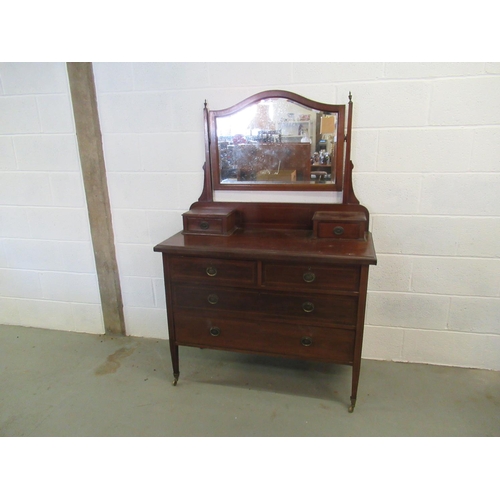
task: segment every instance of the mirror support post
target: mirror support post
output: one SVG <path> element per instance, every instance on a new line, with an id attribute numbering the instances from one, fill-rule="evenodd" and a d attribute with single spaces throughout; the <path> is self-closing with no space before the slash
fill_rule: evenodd
<path id="1" fill-rule="evenodd" d="M 345 163 L 344 172 L 343 195 L 343 204 L 359 204 L 359 200 L 355 196 L 352 183 L 352 171 L 354 166 L 350 158 L 351 150 L 352 121 L 352 115 L 353 105 L 351 92 L 349 92 L 348 114 L 347 125 L 347 130 L 345 139 L 346 143 Z"/>
<path id="2" fill-rule="evenodd" d="M 205 99 L 204 108 L 204 122 L 205 144 L 205 156 L 206 160 L 203 166 L 204 174 L 204 184 L 202 193 L 198 201 L 213 201 L 212 178 L 211 158 L 210 151 L 211 146 L 210 141 L 210 131 L 209 114 L 207 105 L 207 101 Z"/>

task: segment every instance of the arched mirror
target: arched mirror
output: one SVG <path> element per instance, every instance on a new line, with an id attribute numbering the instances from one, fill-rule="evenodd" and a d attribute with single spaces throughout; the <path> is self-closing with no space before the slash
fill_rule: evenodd
<path id="1" fill-rule="evenodd" d="M 266 91 L 254 95 L 227 109 L 211 111 L 206 108 L 207 148 L 207 180 L 211 185 L 212 190 L 335 191 L 342 191 L 345 143 L 345 106 L 320 103 L 286 91 Z"/>

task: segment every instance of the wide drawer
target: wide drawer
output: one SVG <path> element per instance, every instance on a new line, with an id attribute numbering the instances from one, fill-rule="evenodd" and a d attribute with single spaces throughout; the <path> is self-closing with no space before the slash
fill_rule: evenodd
<path id="1" fill-rule="evenodd" d="M 171 256 L 169 259 L 169 273 L 172 281 L 179 281 L 184 282 L 188 280 L 195 280 L 201 282 L 241 286 L 255 284 L 257 281 L 257 265 L 256 261 L 216 259 L 201 257 L 193 257 Z"/>
<path id="2" fill-rule="evenodd" d="M 263 262 L 263 285 L 270 287 L 289 289 L 290 287 L 313 291 L 318 290 L 325 291 L 329 290 L 336 291 L 351 291 L 355 292 L 359 290 L 360 270 L 360 266 L 315 266 L 287 264 L 268 262 Z"/>
<path id="3" fill-rule="evenodd" d="M 250 352 L 265 353 L 320 361 L 352 364 L 354 352 L 354 330 L 326 328 L 295 324 L 243 321 L 235 319 L 204 317 L 176 313 L 174 321 L 175 327 L 175 339 L 178 344 L 202 347 L 245 351 Z"/>
<path id="4" fill-rule="evenodd" d="M 196 287 L 181 285 L 174 286 L 173 302 L 176 308 L 199 310 L 206 310 L 215 314 L 219 311 L 223 311 L 246 316 L 266 316 L 281 317 L 285 320 L 302 320 L 312 323 L 352 326 L 356 325 L 358 296 L 328 295 L 323 295 L 308 293 L 298 293 L 260 292 L 256 290 L 243 290 L 213 287 Z"/>

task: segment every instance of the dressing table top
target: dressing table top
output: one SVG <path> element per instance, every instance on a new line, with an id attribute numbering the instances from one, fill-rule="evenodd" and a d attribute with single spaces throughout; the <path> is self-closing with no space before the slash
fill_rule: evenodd
<path id="1" fill-rule="evenodd" d="M 278 258 L 284 261 L 302 260 L 306 258 L 317 262 L 351 264 L 376 264 L 376 256 L 372 238 L 369 232 L 365 240 L 336 240 L 312 238 L 312 230 L 292 229 L 256 229 L 237 230 L 231 236 L 185 235 L 180 232 L 156 246 L 155 251 L 171 254 L 196 255 L 209 254 L 213 257 L 264 258 Z"/>

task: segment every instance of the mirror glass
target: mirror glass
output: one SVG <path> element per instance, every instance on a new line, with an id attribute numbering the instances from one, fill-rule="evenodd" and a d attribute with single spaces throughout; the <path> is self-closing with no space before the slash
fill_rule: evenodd
<path id="1" fill-rule="evenodd" d="M 275 97 L 261 100 L 226 116 L 217 116 L 215 120 L 218 165 L 220 186 L 237 187 L 247 185 L 291 185 L 295 186 L 328 185 L 335 184 L 336 160 L 339 153 L 337 144 L 339 117 L 338 112 L 327 112 L 315 110 L 284 98 Z"/>

